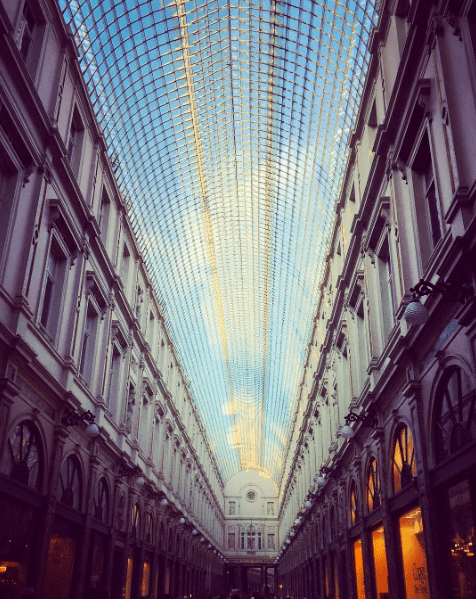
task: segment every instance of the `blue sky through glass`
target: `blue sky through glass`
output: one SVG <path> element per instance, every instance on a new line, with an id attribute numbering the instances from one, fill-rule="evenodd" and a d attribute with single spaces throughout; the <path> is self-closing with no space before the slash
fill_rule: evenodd
<path id="1" fill-rule="evenodd" d="M 106 136 L 119 184 L 129 205 L 129 214 L 159 298 L 164 302 L 167 320 L 224 481 L 243 468 L 255 467 L 279 482 L 285 451 L 290 435 L 316 303 L 326 244 L 346 157 L 346 145 L 356 115 L 368 61 L 367 46 L 376 15 L 373 1 L 219 1 L 60 0 L 60 5 L 76 36 L 83 71 L 96 113 Z"/>

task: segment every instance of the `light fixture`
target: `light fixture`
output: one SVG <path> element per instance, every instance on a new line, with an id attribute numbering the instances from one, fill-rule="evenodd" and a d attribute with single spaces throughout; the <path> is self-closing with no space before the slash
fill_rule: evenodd
<path id="1" fill-rule="evenodd" d="M 94 421 L 96 417 L 89 409 L 81 414 L 67 407 L 63 412 L 61 419 L 61 424 L 66 427 L 70 426 L 74 426 L 81 420 L 89 423 L 85 430 L 85 434 L 92 439 L 99 435 L 99 428 Z"/>
<path id="2" fill-rule="evenodd" d="M 375 428 L 378 422 L 376 414 L 370 410 L 368 412 L 364 412 L 358 415 L 351 411 L 345 418 L 346 423 L 342 428 L 339 435 L 346 439 L 350 439 L 356 434 L 352 427 L 350 423 L 360 421 L 365 427 Z"/>
<path id="3" fill-rule="evenodd" d="M 301 521 L 302 520 L 298 517 L 297 517 L 294 522 L 296 526 L 300 525 Z"/>
<path id="4" fill-rule="evenodd" d="M 203 537 L 201 537 L 200 540 L 201 543 L 204 543 L 205 542 L 205 538 Z"/>
<path id="5" fill-rule="evenodd" d="M 179 520 L 179 524 L 183 525 L 183 523 L 184 525 L 186 521 L 185 518 L 181 517 Z"/>
<path id="6" fill-rule="evenodd" d="M 160 502 L 160 504 L 162 507 L 166 507 L 167 506 L 169 502 L 168 502 L 167 498 L 163 497 Z"/>
<path id="7" fill-rule="evenodd" d="M 292 543 L 291 542 L 291 539 L 286 539 L 285 543 L 286 542 L 288 544 Z"/>
<path id="8" fill-rule="evenodd" d="M 195 527 L 192 531 L 192 535 L 194 536 L 198 534 L 197 528 L 196 530 Z"/>
<path id="9" fill-rule="evenodd" d="M 306 509 L 310 509 L 312 507 L 312 503 L 309 499 L 305 501 L 305 505 L 304 503 Z"/>
<path id="10" fill-rule="evenodd" d="M 291 537 L 294 537 L 295 535 L 295 533 L 292 529 L 289 533 L 290 538 Z"/>
<path id="11" fill-rule="evenodd" d="M 137 486 L 142 487 L 144 486 L 145 482 L 144 478 L 143 478 L 141 469 L 137 466 L 131 466 L 129 467 L 125 465 L 121 465 L 119 469 L 119 477 L 128 477 L 134 475 L 136 476 L 135 482 Z"/>
<path id="12" fill-rule="evenodd" d="M 336 479 L 340 478 L 342 475 L 342 471 L 339 465 L 334 468 L 331 468 L 324 466 L 320 468 L 320 476 L 317 478 L 316 483 L 318 486 L 323 487 L 326 483 L 326 478 L 322 475 L 325 474 Z"/>
<path id="13" fill-rule="evenodd" d="M 447 300 L 454 302 L 458 302 L 465 303 L 467 299 L 475 295 L 473 287 L 454 282 L 449 282 L 441 281 L 435 284 L 421 278 L 415 287 L 409 289 L 412 293 L 412 300 L 407 306 L 403 316 L 408 324 L 420 325 L 426 323 L 429 317 L 428 309 L 419 301 L 422 296 L 429 296 L 439 293 Z"/>

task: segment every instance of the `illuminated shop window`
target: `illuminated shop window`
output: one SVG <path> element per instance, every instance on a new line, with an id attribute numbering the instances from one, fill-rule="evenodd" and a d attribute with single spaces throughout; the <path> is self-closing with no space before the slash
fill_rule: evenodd
<path id="1" fill-rule="evenodd" d="M 37 490 L 40 488 L 42 475 L 42 463 L 41 444 L 38 432 L 33 423 L 29 421 L 23 421 L 15 427 L 8 439 L 2 462 L 2 471 L 9 475 L 13 479 Z"/>
<path id="2" fill-rule="evenodd" d="M 426 557 L 423 533 L 423 526 L 420 506 L 416 507 L 399 518 L 399 524 L 402 559 L 403 563 L 406 594 L 406 599 L 426 599 L 430 597 L 429 590 Z"/>
<path id="3" fill-rule="evenodd" d="M 473 389 L 468 375 L 461 369 L 457 367 L 453 367 L 446 370 L 437 390 L 434 419 L 434 446 L 436 462 L 440 463 L 446 459 L 476 438 L 476 419 L 475 406 L 476 394 Z"/>
<path id="4" fill-rule="evenodd" d="M 367 499 L 367 507 L 369 512 L 381 506 L 380 491 L 380 487 L 377 462 L 375 458 L 371 458 L 368 464 L 367 471 L 366 493 Z"/>
<path id="5" fill-rule="evenodd" d="M 109 518 L 109 494 L 108 487 L 106 479 L 103 476 L 99 481 L 96 487 L 96 491 L 94 497 L 94 517 L 102 522 L 107 523 Z"/>
<path id="6" fill-rule="evenodd" d="M 145 597 L 148 596 L 150 587 L 150 564 L 148 561 L 144 561 L 143 566 L 142 580 L 141 587 L 141 597 Z"/>
<path id="7" fill-rule="evenodd" d="M 372 530 L 372 539 L 373 561 L 374 573 L 377 597 L 384 599 L 386 598 L 389 591 L 388 586 L 388 578 L 387 559 L 383 525 L 380 526 Z"/>
<path id="8" fill-rule="evenodd" d="M 133 570 L 133 559 L 132 557 L 128 557 L 127 563 L 126 578 L 125 587 L 123 593 L 123 595 L 124 599 L 131 599 L 132 576 Z"/>
<path id="9" fill-rule="evenodd" d="M 61 502 L 77 510 L 81 509 L 82 480 L 80 464 L 78 458 L 75 456 L 69 456 L 64 462 L 61 470 L 59 484 L 59 497 Z"/>
<path id="10" fill-rule="evenodd" d="M 417 473 L 416 468 L 414 447 L 413 438 L 410 429 L 405 425 L 400 425 L 397 430 L 395 436 L 393 454 L 393 492 L 397 493 L 412 482 Z"/>
<path id="11" fill-rule="evenodd" d="M 351 525 L 355 525 L 358 520 L 360 516 L 359 511 L 358 494 L 356 481 L 352 481 L 351 485 L 350 494 L 350 511 Z"/>
<path id="12" fill-rule="evenodd" d="M 354 553 L 355 579 L 356 587 L 357 599 L 366 599 L 364 576 L 363 556 L 362 551 L 362 542 L 360 538 L 359 538 L 354 541 L 353 547 Z"/>
<path id="13" fill-rule="evenodd" d="M 446 528 L 446 537 L 447 557 L 449 561 L 453 597 L 460 599 L 474 599 L 476 595 L 476 564 L 475 545 L 476 541 L 475 526 L 469 481 L 466 479 L 449 488 L 447 492 L 447 505 L 449 509 L 444 513 L 449 516 L 445 518 Z"/>

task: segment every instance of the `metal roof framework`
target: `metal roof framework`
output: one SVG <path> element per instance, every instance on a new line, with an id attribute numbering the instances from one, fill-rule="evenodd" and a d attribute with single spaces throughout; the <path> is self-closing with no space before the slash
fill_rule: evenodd
<path id="1" fill-rule="evenodd" d="M 129 214 L 157 294 L 165 306 L 165 315 L 224 481 L 243 469 L 255 468 L 279 483 L 296 407 L 335 202 L 340 187 L 347 156 L 347 143 L 356 117 L 368 62 L 368 42 L 378 11 L 375 0 L 189 0 L 60 0 L 61 9 L 75 36 L 85 79 L 111 154 L 119 185 L 128 202 Z"/>

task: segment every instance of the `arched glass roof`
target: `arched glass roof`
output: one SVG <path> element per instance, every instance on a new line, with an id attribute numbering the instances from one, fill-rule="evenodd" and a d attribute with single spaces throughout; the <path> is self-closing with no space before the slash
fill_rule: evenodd
<path id="1" fill-rule="evenodd" d="M 121 190 L 127 198 L 130 217 L 177 348 L 224 480 L 245 468 L 256 468 L 279 482 L 297 402 L 333 210 L 346 159 L 346 144 L 358 110 L 368 58 L 367 45 L 376 17 L 376 0 L 72 0 L 59 3 L 75 34 L 83 70 L 96 114 L 105 134 Z"/>

